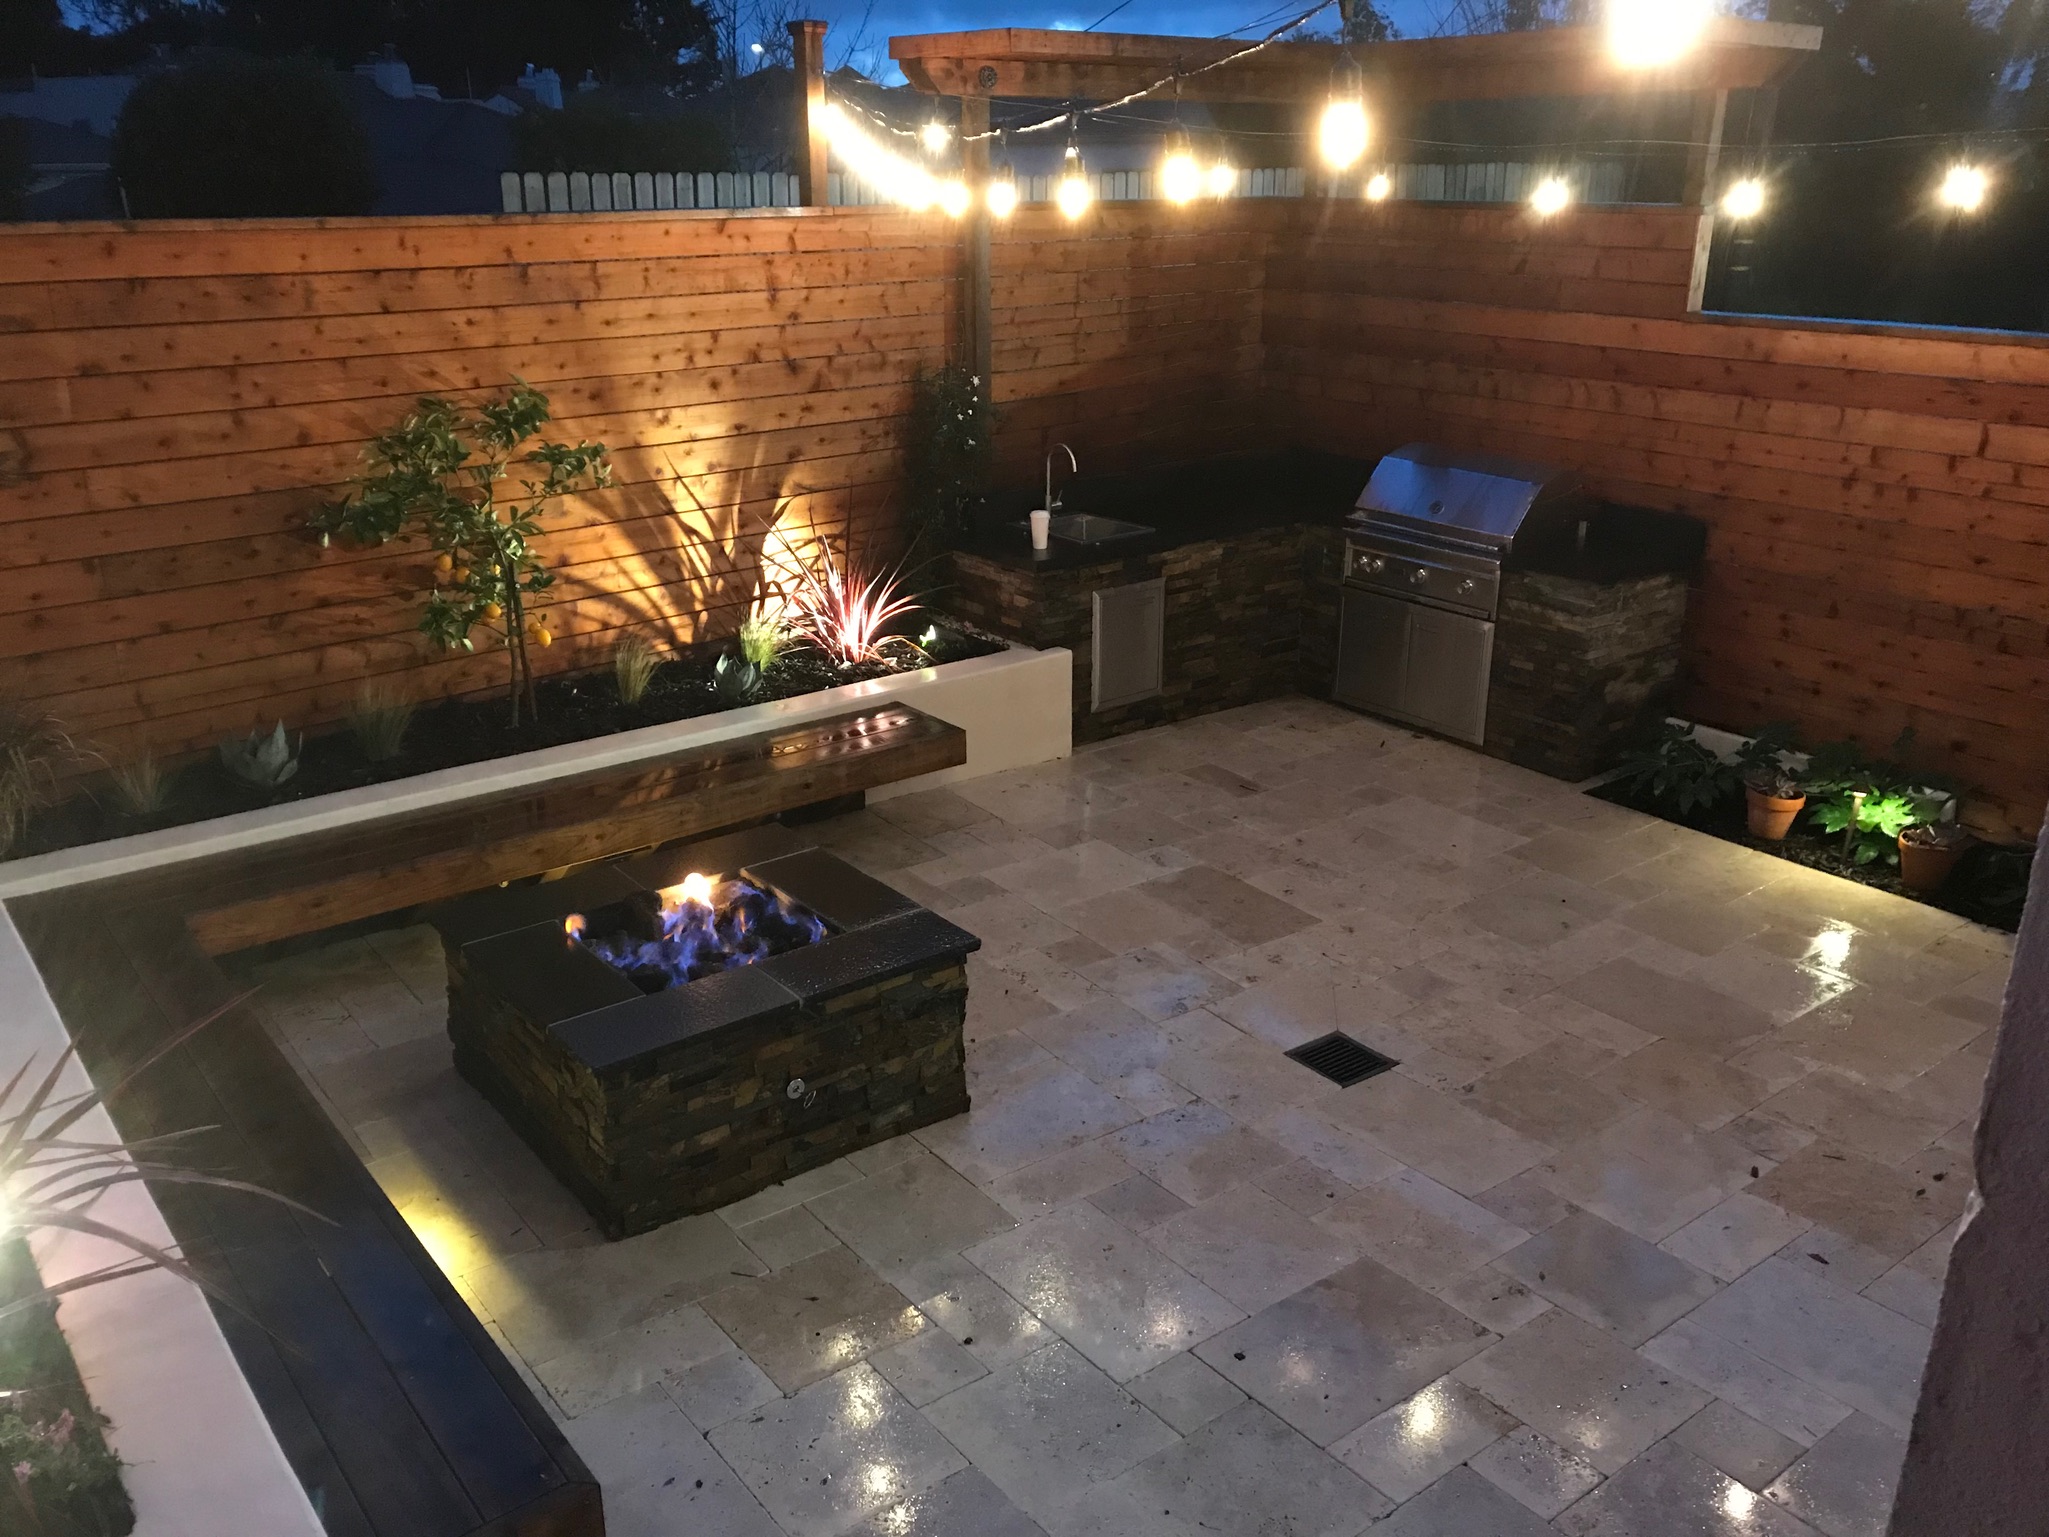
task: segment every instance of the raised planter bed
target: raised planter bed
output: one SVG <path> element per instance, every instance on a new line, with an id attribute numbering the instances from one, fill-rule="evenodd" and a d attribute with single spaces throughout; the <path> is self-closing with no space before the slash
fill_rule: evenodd
<path id="1" fill-rule="evenodd" d="M 763 699 L 748 707 L 722 702 L 705 665 L 681 660 L 661 664 L 637 703 L 623 703 L 609 671 L 546 680 L 538 685 L 539 714 L 515 730 L 502 697 L 442 701 L 422 708 L 411 724 L 399 756 L 380 764 L 369 761 L 346 728 L 306 737 L 298 771 L 279 791 L 266 797 L 245 789 L 209 758 L 176 771 L 164 810 L 148 818 L 123 815 L 94 786 L 39 814 L 9 854 L 16 859 L 240 815 L 257 808 L 292 804 L 564 746 L 631 735 L 665 725 L 739 715 L 765 704 L 796 701 L 864 683 L 890 683 L 1004 651 L 1007 643 L 957 624 L 935 631 L 922 661 L 880 662 L 842 670 L 809 650 L 791 650 L 773 664 L 764 681 Z"/>
<path id="2" fill-rule="evenodd" d="M 878 798 L 1063 757 L 1071 751 L 1070 701 L 1071 671 L 1068 653 L 1013 646 L 984 656 L 855 682 L 775 701 L 574 742 L 484 762 L 246 810 L 234 814 L 0 863 L 0 898 L 24 895 L 258 847 L 404 813 L 433 810 L 501 791 L 541 786 L 598 770 L 627 767 L 676 754 L 677 750 L 830 716 L 886 700 L 900 701 L 963 729 L 969 737 L 966 764 L 874 791 Z"/>

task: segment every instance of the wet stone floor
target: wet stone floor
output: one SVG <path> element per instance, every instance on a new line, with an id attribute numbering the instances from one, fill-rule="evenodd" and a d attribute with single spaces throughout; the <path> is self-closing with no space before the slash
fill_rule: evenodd
<path id="1" fill-rule="evenodd" d="M 1881 1537 L 1953 1231 L 1969 1190 L 1967 1151 L 2011 942 L 1949 916 L 1655 821 L 1482 756 L 1312 702 L 1289 699 L 1098 745 L 1064 762 L 883 802 L 824 829 L 831 847 L 978 934 L 968 1035 L 972 1113 L 819 1169 L 722 1211 L 611 1244 L 449 1066 L 439 947 L 424 928 L 354 939 L 261 968 L 260 1005 L 393 1200 L 530 1380 L 602 1482 L 612 1536 L 1325 1537 Z M 1339 1090 L 1282 1053 L 1338 1029 L 1400 1061 L 1395 1072 Z"/>

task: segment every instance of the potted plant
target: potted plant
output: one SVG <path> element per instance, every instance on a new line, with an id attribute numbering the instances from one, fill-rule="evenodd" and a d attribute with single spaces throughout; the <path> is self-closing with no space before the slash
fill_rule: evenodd
<path id="1" fill-rule="evenodd" d="M 1923 895 L 1934 894 L 1945 885 L 1972 839 L 1954 820 L 1930 820 L 1905 827 L 1897 836 L 1901 882 L 1908 890 Z"/>
<path id="2" fill-rule="evenodd" d="M 1785 754 L 1796 750 L 1794 726 L 1781 722 L 1762 727 L 1738 752 L 1738 763 L 1745 789 L 1748 828 L 1752 835 L 1767 841 L 1784 840 L 1807 800 L 1806 789 L 1786 765 Z"/>

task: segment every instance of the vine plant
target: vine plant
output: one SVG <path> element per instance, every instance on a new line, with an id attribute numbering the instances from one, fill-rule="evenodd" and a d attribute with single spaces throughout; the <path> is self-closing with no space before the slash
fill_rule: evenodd
<path id="1" fill-rule="evenodd" d="M 508 654 L 512 726 L 538 713 L 529 647 L 553 642 L 543 617 L 531 601 L 547 591 L 555 579 L 532 545 L 546 504 L 568 493 L 612 483 L 604 444 L 540 441 L 520 452 L 551 418 L 548 398 L 520 379 L 502 398 L 479 405 L 473 414 L 445 399 L 425 396 L 399 425 L 375 439 L 367 452 L 372 469 L 358 480 L 355 495 L 322 506 L 310 519 L 324 546 L 334 537 L 375 546 L 407 535 L 424 537 L 435 551 L 435 587 L 429 592 L 418 628 L 442 647 L 474 650 L 477 629 L 500 636 Z M 520 465 L 516 495 L 505 485 Z"/>

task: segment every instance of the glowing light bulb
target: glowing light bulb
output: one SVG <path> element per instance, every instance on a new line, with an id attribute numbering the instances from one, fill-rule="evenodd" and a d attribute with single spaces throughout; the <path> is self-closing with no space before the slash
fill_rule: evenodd
<path id="1" fill-rule="evenodd" d="M 1938 190 L 1938 201 L 1944 206 L 1955 211 L 1968 213 L 1980 210 L 1987 199 L 1990 183 L 1989 176 L 1982 168 L 1966 164 L 1959 164 L 1950 168 Z"/>
<path id="2" fill-rule="evenodd" d="M 945 153 L 952 141 L 952 130 L 945 124 L 936 120 L 925 123 L 919 131 L 919 138 L 923 147 L 928 154 L 935 156 Z"/>
<path id="3" fill-rule="evenodd" d="M 991 214 L 998 219 L 1009 218 L 1015 211 L 1019 202 L 1019 195 L 1016 183 L 1013 179 L 1006 177 L 991 181 L 986 188 L 986 204 Z"/>
<path id="4" fill-rule="evenodd" d="M 1362 158 L 1370 142 L 1370 127 L 1363 102 L 1350 98 L 1334 98 L 1325 107 L 1319 126 L 1319 150 L 1327 166 L 1336 171 L 1348 170 Z"/>
<path id="5" fill-rule="evenodd" d="M 1238 170 L 1227 161 L 1219 161 L 1210 167 L 1207 177 L 1210 196 L 1221 198 L 1234 195 L 1238 181 Z"/>
<path id="6" fill-rule="evenodd" d="M 1714 13 L 1713 0 L 1608 0 L 1608 37 L 1612 56 L 1625 68 L 1657 68 L 1676 63 L 1699 43 Z"/>
<path id="7" fill-rule="evenodd" d="M 961 181 L 953 180 L 940 184 L 936 200 L 942 211 L 951 217 L 958 218 L 964 216 L 971 205 L 972 197 L 968 187 Z"/>
<path id="8" fill-rule="evenodd" d="M 1174 150 L 1163 160 L 1160 171 L 1160 185 L 1163 196 L 1170 202 L 1184 205 L 1194 200 L 1202 190 L 1203 176 L 1193 154 L 1185 150 Z"/>
<path id="9" fill-rule="evenodd" d="M 1722 211 L 1729 218 L 1740 221 L 1755 218 L 1763 211 L 1766 203 L 1766 195 L 1763 183 L 1755 178 L 1746 178 L 1731 185 L 1724 194 L 1722 201 Z"/>
<path id="10" fill-rule="evenodd" d="M 1537 186 L 1530 197 L 1530 207 L 1541 217 L 1550 217 L 1564 210 L 1572 201 L 1572 192 L 1569 186 L 1561 177 L 1549 177 Z"/>
<path id="11" fill-rule="evenodd" d="M 1055 201 L 1062 214 L 1070 220 L 1078 220 L 1087 210 L 1095 195 L 1085 172 L 1078 145 L 1070 143 L 1066 150 L 1064 171 L 1055 191 Z"/>
<path id="12" fill-rule="evenodd" d="M 1391 195 L 1394 188 L 1391 179 L 1385 172 L 1372 175 L 1365 188 L 1365 197 L 1370 201 L 1377 202 L 1386 201 Z"/>

